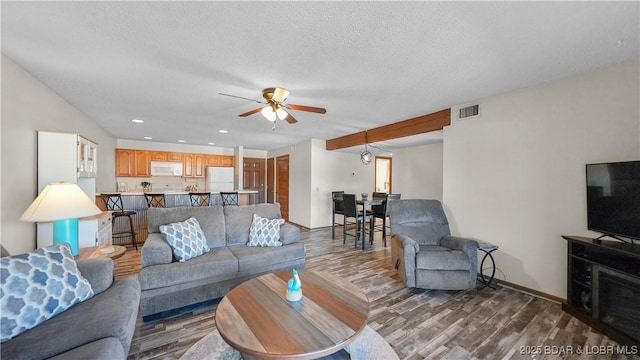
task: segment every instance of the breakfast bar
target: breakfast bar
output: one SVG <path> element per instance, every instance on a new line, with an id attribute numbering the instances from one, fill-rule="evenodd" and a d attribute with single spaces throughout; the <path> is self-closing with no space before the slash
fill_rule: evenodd
<path id="1" fill-rule="evenodd" d="M 144 196 L 145 192 L 137 191 L 139 192 L 121 192 L 123 205 L 124 210 L 131 210 L 137 213 L 132 216 L 133 224 L 135 230 L 138 243 L 146 239 L 148 232 L 148 224 L 146 212 L 148 208 L 147 202 Z M 183 191 L 168 191 L 162 192 L 165 196 L 165 207 L 172 207 L 191 206 L 191 202 L 189 192 Z M 250 205 L 256 203 L 258 192 L 254 190 L 238 190 L 239 205 Z M 210 205 L 222 205 L 222 200 L 219 192 L 211 192 Z M 113 232 L 119 232 L 130 226 L 123 221 L 114 222 L 113 223 Z M 106 211 L 105 205 L 99 194 L 96 197 L 96 205 Z M 122 245 L 131 244 L 130 239 L 118 239 L 114 238 L 114 245 L 121 245 L 118 241 L 122 241 Z"/>

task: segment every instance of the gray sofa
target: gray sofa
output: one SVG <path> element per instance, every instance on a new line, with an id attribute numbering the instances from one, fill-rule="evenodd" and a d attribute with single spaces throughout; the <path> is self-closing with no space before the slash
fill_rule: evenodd
<path id="1" fill-rule="evenodd" d="M 106 360 L 127 359 L 137 319 L 140 296 L 140 286 L 136 277 L 132 276 L 114 282 L 114 265 L 111 259 L 87 259 L 77 261 L 78 270 L 89 282 L 94 292 L 94 297 L 75 305 L 69 309 L 5 342 L 0 345 L 0 358 L 16 360 L 21 359 L 102 359 Z"/>
<path id="2" fill-rule="evenodd" d="M 142 291 L 140 309 L 143 319 L 148 320 L 151 315 L 221 297 L 241 283 L 251 278 L 267 273 L 292 269 L 304 269 L 306 265 L 306 253 L 304 245 L 300 243 L 300 229 L 286 222 L 280 229 L 280 240 L 284 246 L 274 247 L 246 247 L 254 214 L 270 219 L 281 218 L 279 204 L 258 204 L 243 206 L 219 206 L 159 208 L 148 208 L 149 234 L 142 248 L 142 269 L 139 276 Z M 210 251 L 202 255 L 180 263 L 174 259 L 172 250 L 159 231 L 160 225 L 183 221 L 193 216 L 197 219 L 205 235 Z"/>
<path id="3" fill-rule="evenodd" d="M 447 219 L 441 204 L 439 200 L 430 200 L 417 199 L 413 200 L 396 200 L 389 203 L 392 240 L 391 245 L 392 262 L 402 279 L 408 287 L 445 290 L 456 290 L 469 289 L 475 287 L 477 274 L 477 257 L 478 245 L 477 241 L 450 235 L 450 230 Z"/>

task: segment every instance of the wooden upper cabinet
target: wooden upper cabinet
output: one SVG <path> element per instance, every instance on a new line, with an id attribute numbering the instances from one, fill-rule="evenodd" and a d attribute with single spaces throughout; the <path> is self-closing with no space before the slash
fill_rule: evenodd
<path id="1" fill-rule="evenodd" d="M 167 161 L 174 162 L 181 162 L 183 159 L 183 154 L 181 153 L 169 152 L 171 153 L 166 153 L 167 155 Z"/>
<path id="2" fill-rule="evenodd" d="M 208 166 L 220 166 L 221 160 L 219 155 L 206 155 L 205 158 L 205 165 Z"/>
<path id="3" fill-rule="evenodd" d="M 194 154 L 190 154 L 186 153 L 182 155 L 183 161 L 183 177 L 193 177 L 194 158 L 193 157 Z"/>
<path id="4" fill-rule="evenodd" d="M 167 161 L 168 157 L 168 152 L 154 151 L 152 152 L 151 153 L 151 161 Z"/>
<path id="5" fill-rule="evenodd" d="M 116 160 L 115 158 L 116 166 L 116 177 L 130 177 L 134 176 L 135 170 L 136 161 L 135 154 L 135 150 L 123 149 L 116 149 Z"/>
<path id="6" fill-rule="evenodd" d="M 205 156 L 201 154 L 195 154 L 194 157 L 194 167 L 193 169 L 194 177 L 204 177 L 205 175 Z"/>
<path id="7" fill-rule="evenodd" d="M 236 156 L 221 156 L 221 165 L 219 166 L 230 167 L 234 167 L 235 157 Z"/>
<path id="8" fill-rule="evenodd" d="M 137 150 L 139 151 L 135 151 L 135 175 L 133 176 L 140 177 L 147 177 L 151 176 L 151 164 L 150 166 L 151 158 L 151 151 L 143 151 Z"/>

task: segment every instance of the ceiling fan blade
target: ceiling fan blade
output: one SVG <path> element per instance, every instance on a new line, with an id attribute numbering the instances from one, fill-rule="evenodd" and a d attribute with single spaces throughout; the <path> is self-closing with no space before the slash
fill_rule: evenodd
<path id="1" fill-rule="evenodd" d="M 314 107 L 302 105 L 289 104 L 285 106 L 290 110 L 294 110 L 311 112 L 323 114 L 327 113 L 325 108 Z"/>
<path id="2" fill-rule="evenodd" d="M 292 124 L 297 122 L 297 121 L 289 112 L 288 115 L 285 119 L 288 123 Z"/>
<path id="3" fill-rule="evenodd" d="M 263 109 L 261 108 L 258 108 L 251 110 L 245 113 L 239 115 L 239 117 L 245 117 L 256 113 L 261 111 Z"/>
<path id="4" fill-rule="evenodd" d="M 252 101 L 258 103 L 264 103 L 264 102 L 257 100 L 243 97 L 229 94 L 223 93 L 219 93 L 219 95 L 220 95 L 237 98 Z"/>

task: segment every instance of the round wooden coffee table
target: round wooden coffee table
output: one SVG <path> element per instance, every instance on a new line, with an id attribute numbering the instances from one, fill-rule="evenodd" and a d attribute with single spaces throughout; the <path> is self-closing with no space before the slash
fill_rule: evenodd
<path id="1" fill-rule="evenodd" d="M 217 307 L 215 319 L 217 328 L 224 341 L 242 353 L 244 358 L 279 359 L 313 359 L 336 353 L 354 340 L 366 327 L 369 311 L 369 301 L 362 290 L 348 281 L 323 272 L 307 271 L 299 271 L 302 287 L 303 299 L 297 302 L 286 301 L 287 282 L 292 276 L 290 271 L 264 275 L 241 284 L 226 295 Z"/>

